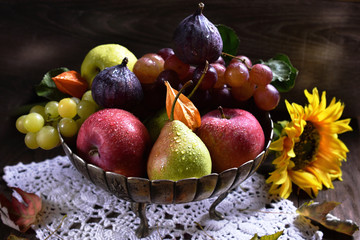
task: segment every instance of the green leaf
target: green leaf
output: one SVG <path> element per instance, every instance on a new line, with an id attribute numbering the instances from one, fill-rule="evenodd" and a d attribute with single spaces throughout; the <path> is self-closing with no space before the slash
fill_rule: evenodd
<path id="1" fill-rule="evenodd" d="M 274 233 L 276 234 L 269 235 L 265 235 L 261 237 L 260 237 L 256 234 L 250 239 L 253 240 L 277 240 L 283 233 L 283 231 L 279 231 L 279 232 Z"/>
<path id="2" fill-rule="evenodd" d="M 238 37 L 235 31 L 231 28 L 225 25 L 219 24 L 220 25 L 216 25 L 216 26 L 218 29 L 222 39 L 223 43 L 223 52 L 229 54 L 233 55 L 233 56 L 237 55 L 240 42 Z M 224 60 L 226 61 L 231 60 L 231 58 L 226 56 L 224 56 Z"/>
<path id="3" fill-rule="evenodd" d="M 341 220 L 334 216 L 328 213 L 341 203 L 337 202 L 329 201 L 331 202 L 324 201 L 323 203 L 312 202 L 305 203 L 297 209 L 297 213 L 298 213 L 302 216 L 306 217 L 320 224 L 329 229 L 345 234 L 352 236 L 354 232 L 359 230 L 359 226 L 354 222 L 350 220 Z"/>
<path id="4" fill-rule="evenodd" d="M 60 101 L 63 98 L 68 97 L 70 96 L 66 94 L 59 91 L 56 86 L 52 78 L 64 72 L 69 71 L 69 69 L 64 67 L 60 68 L 53 69 L 47 72 L 44 76 L 42 80 L 39 85 L 35 86 L 35 90 L 37 95 L 41 97 L 44 97 L 50 100 Z"/>
<path id="5" fill-rule="evenodd" d="M 260 60 L 260 62 L 270 67 L 273 73 L 273 78 L 271 84 L 275 87 L 276 87 L 279 92 L 288 92 L 294 87 L 296 78 L 298 74 L 298 69 L 294 68 L 290 61 L 290 60 L 287 55 L 281 54 L 279 54 L 274 57 L 268 60 L 269 61 L 264 61 Z"/>
<path id="6" fill-rule="evenodd" d="M 274 129 L 273 127 L 274 132 L 274 136 L 273 140 L 275 141 L 276 140 L 280 137 L 283 129 L 289 122 L 286 120 L 282 120 L 284 121 L 278 121 L 274 123 Z"/>

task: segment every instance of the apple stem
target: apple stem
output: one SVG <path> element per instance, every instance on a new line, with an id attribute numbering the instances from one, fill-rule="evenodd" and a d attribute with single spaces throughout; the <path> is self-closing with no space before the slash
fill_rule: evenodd
<path id="1" fill-rule="evenodd" d="M 204 77 L 208 70 L 209 66 L 209 64 L 207 60 L 206 59 L 204 70 L 203 69 L 202 74 L 199 80 L 196 85 L 192 91 L 187 97 L 190 99 L 195 92 L 197 90 L 201 83 Z"/>
<path id="2" fill-rule="evenodd" d="M 188 80 L 190 81 L 186 82 L 180 90 L 175 97 L 174 102 L 173 102 L 170 115 L 170 119 L 168 120 L 173 121 L 174 119 L 174 111 L 176 103 L 177 100 L 185 89 L 192 84 L 193 84 L 193 81 L 192 80 Z"/>
<path id="3" fill-rule="evenodd" d="M 227 118 L 224 113 L 223 108 L 220 106 L 219 105 L 218 109 L 220 112 L 222 118 Z"/>

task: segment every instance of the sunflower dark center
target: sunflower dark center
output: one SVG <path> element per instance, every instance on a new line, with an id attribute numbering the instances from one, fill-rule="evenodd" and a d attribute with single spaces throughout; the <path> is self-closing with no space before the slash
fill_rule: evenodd
<path id="1" fill-rule="evenodd" d="M 294 151 L 296 155 L 295 157 L 291 159 L 295 164 L 294 170 L 304 169 L 308 164 L 315 160 L 316 155 L 319 149 L 320 135 L 315 126 L 311 122 L 307 121 L 302 134 L 301 134 L 299 142 L 295 143 L 294 150 Z"/>

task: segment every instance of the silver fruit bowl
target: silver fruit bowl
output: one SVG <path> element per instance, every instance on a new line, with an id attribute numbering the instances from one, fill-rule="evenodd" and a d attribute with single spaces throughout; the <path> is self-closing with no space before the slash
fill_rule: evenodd
<path id="1" fill-rule="evenodd" d="M 214 173 L 198 178 L 188 178 L 177 181 L 163 180 L 150 180 L 146 178 L 132 177 L 127 177 L 113 172 L 105 171 L 99 167 L 88 163 L 79 157 L 76 153 L 76 148 L 74 144 L 68 143 L 60 136 L 61 144 L 66 154 L 76 169 L 88 179 L 96 185 L 101 187 L 119 198 L 132 203 L 132 209 L 140 219 L 140 224 L 136 230 L 136 234 L 138 238 L 146 237 L 149 233 L 148 222 L 146 216 L 146 204 L 173 204 L 186 203 L 204 200 L 205 199 L 217 197 L 209 209 L 209 214 L 211 219 L 221 220 L 225 217 L 215 209 L 220 202 L 225 199 L 228 193 L 254 173 L 266 158 L 273 135 L 273 122 L 269 113 L 264 111 L 255 110 L 249 111 L 258 119 L 263 129 L 265 136 L 265 145 L 264 149 L 256 158 L 245 163 L 237 168 L 231 168 L 219 173 Z"/>

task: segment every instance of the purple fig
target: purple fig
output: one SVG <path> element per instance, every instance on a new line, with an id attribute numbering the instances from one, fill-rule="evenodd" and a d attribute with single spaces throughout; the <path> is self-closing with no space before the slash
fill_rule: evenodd
<path id="1" fill-rule="evenodd" d="M 173 36 L 173 49 L 177 57 L 182 61 L 188 64 L 193 65 L 197 65 L 204 64 L 206 60 L 210 63 L 215 62 L 220 56 L 222 51 L 223 45 L 222 39 L 220 34 L 216 26 L 212 23 L 204 16 L 202 12 L 204 7 L 204 3 L 199 3 L 197 11 L 193 14 L 189 16 L 182 20 L 176 29 Z"/>
<path id="2" fill-rule="evenodd" d="M 117 108 L 124 109 L 130 111 L 134 109 L 141 101 L 143 97 L 143 92 L 142 87 L 140 82 L 133 72 L 130 71 L 127 66 L 126 67 L 128 60 L 125 56 L 121 64 L 114 66 L 106 68 L 97 74 L 93 81 L 91 89 L 93 98 L 96 103 L 100 106 L 104 108 Z"/>

